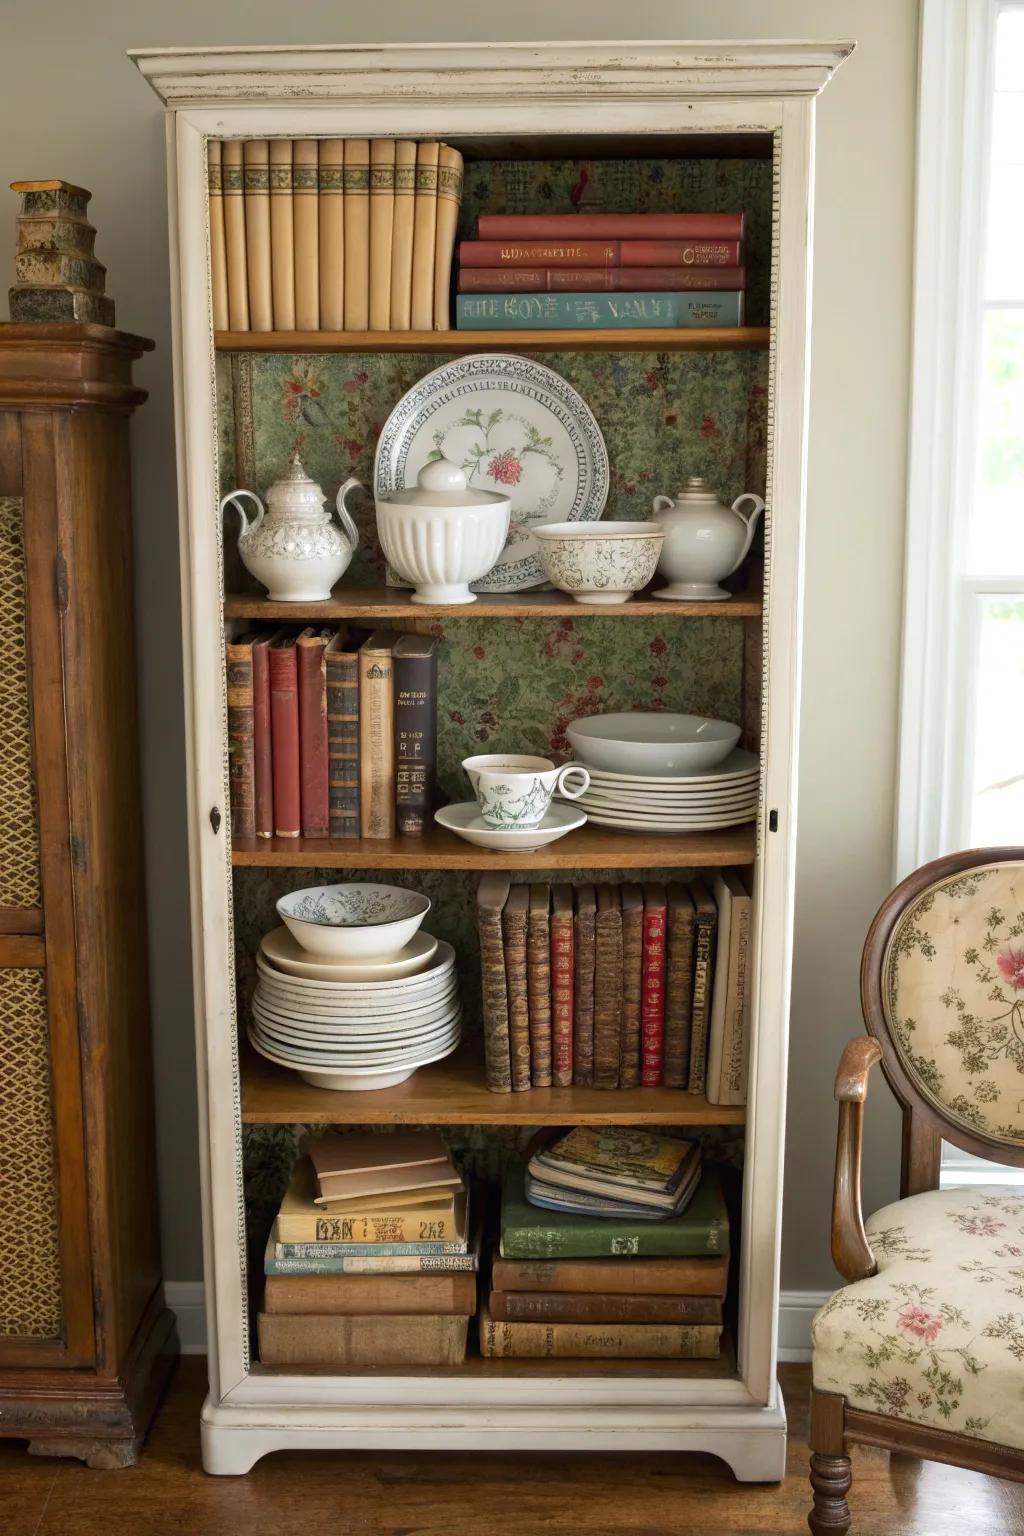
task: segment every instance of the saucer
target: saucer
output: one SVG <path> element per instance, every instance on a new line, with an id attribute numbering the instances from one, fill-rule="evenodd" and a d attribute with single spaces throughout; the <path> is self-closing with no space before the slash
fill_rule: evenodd
<path id="1" fill-rule="evenodd" d="M 572 805 L 552 803 L 542 821 L 534 828 L 498 829 L 491 827 L 484 821 L 475 800 L 442 808 L 435 812 L 435 822 L 473 844 L 487 848 L 527 852 L 543 847 L 585 824 L 587 820 L 586 814 Z"/>

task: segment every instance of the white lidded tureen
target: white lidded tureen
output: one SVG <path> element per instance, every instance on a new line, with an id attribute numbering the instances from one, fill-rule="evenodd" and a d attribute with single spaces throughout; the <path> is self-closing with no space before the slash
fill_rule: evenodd
<path id="1" fill-rule="evenodd" d="M 278 601 L 321 601 L 329 599 L 332 587 L 346 570 L 359 543 L 359 533 L 345 505 L 346 495 L 360 483 L 351 478 L 342 485 L 335 500 L 340 530 L 325 507 L 327 499 L 320 487 L 307 475 L 297 455 L 290 460 L 288 473 L 266 491 L 266 508 L 255 493 L 240 488 L 223 497 L 219 508 L 232 505 L 242 521 L 237 544 L 245 568 L 268 589 L 268 598 Z M 256 516 L 248 519 L 241 500 L 248 497 L 257 507 Z"/>
<path id="2" fill-rule="evenodd" d="M 416 487 L 395 491 L 387 498 L 376 498 L 377 532 L 388 563 L 404 579 L 415 587 L 411 600 L 416 603 L 465 604 L 477 600 L 468 584 L 486 575 L 501 555 L 509 532 L 511 501 L 509 496 L 468 487 L 466 475 L 460 466 L 442 457 L 427 462 L 419 472 Z"/>
<path id="3" fill-rule="evenodd" d="M 652 593 L 656 598 L 687 601 L 726 601 L 732 594 L 718 583 L 736 570 L 750 549 L 759 516 L 766 506 L 762 498 L 753 493 L 743 493 L 731 506 L 719 500 L 708 481 L 696 476 L 689 477 L 675 498 L 657 495 L 652 506 L 665 533 L 657 568 L 668 580 L 667 586 Z M 747 502 L 752 504 L 746 513 L 740 509 Z"/>

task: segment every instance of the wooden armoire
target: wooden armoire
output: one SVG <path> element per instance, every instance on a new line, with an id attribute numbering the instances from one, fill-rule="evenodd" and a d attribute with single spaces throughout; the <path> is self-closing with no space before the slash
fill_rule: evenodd
<path id="1" fill-rule="evenodd" d="M 132 1463 L 175 1355 L 174 1321 L 164 1305 L 160 1271 L 132 603 L 129 427 L 132 410 L 147 397 L 132 382 L 132 364 L 152 342 L 97 325 L 0 325 L 0 1435 L 27 1438 L 34 1453 L 75 1455 L 98 1467 Z"/>

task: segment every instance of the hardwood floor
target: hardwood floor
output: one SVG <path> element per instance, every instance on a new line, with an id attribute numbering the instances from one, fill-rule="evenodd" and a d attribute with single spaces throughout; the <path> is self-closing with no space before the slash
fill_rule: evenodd
<path id="1" fill-rule="evenodd" d="M 781 1488 L 737 1485 L 723 1465 L 709 1457 L 426 1454 L 283 1453 L 265 1459 L 244 1479 L 214 1479 L 201 1473 L 198 1450 L 198 1414 L 205 1386 L 203 1360 L 185 1358 L 137 1467 L 119 1472 L 91 1471 L 74 1462 L 29 1458 L 22 1442 L 0 1440 L 0 1530 L 7 1536 L 250 1536 L 293 1530 L 307 1536 L 447 1536 L 453 1532 L 480 1536 L 581 1536 L 771 1536 L 806 1532 L 806 1402 L 809 1374 L 806 1365 L 781 1368 L 791 1424 L 789 1475 Z M 861 1450 L 854 1455 L 853 1536 L 1024 1536 L 1024 1488 L 942 1466 Z"/>

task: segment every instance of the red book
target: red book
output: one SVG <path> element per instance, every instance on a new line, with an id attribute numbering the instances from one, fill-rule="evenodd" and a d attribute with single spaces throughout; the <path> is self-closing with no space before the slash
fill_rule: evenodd
<path id="1" fill-rule="evenodd" d="M 269 650 L 270 694 L 273 776 L 274 833 L 281 837 L 296 837 L 300 836 L 299 721 L 297 679 L 296 636 L 282 634 L 274 638 Z"/>
<path id="2" fill-rule="evenodd" d="M 460 270 L 458 280 L 459 293 L 550 292 L 662 292 L 708 290 L 719 291 L 744 291 L 746 287 L 745 267 L 739 266 L 610 267 L 606 268 L 575 267 L 468 267 Z"/>
<path id="3" fill-rule="evenodd" d="M 280 632 L 274 631 L 254 639 L 252 647 L 254 777 L 255 817 L 255 832 L 257 837 L 272 837 L 274 830 L 272 746 L 271 731 L 269 649 Z"/>
<path id="4" fill-rule="evenodd" d="M 459 247 L 460 267 L 487 268 L 514 266 L 537 268 L 559 267 L 566 268 L 673 267 L 731 269 L 739 265 L 739 243 L 702 243 L 654 240 L 595 240 L 566 238 L 557 240 L 462 241 Z"/>
<path id="5" fill-rule="evenodd" d="M 552 1013 L 552 1082 L 555 1087 L 571 1086 L 573 1079 L 574 948 L 573 887 L 566 882 L 552 886 L 552 912 L 550 922 Z"/>
<path id="6" fill-rule="evenodd" d="M 328 732 L 325 645 L 331 637 L 331 630 L 319 631 L 311 627 L 303 631 L 296 642 L 299 730 L 299 772 L 301 829 L 303 837 L 326 838 L 329 834 L 329 791 Z"/>
<path id="7" fill-rule="evenodd" d="M 664 1045 L 667 906 L 665 885 L 651 882 L 644 886 L 643 960 L 641 1032 L 641 1086 L 660 1086 L 662 1079 Z"/>
<path id="8" fill-rule="evenodd" d="M 477 223 L 480 240 L 590 238 L 622 238 L 733 241 L 742 240 L 744 232 L 744 215 L 740 213 L 572 213 L 555 215 L 509 215 L 481 214 Z"/>

